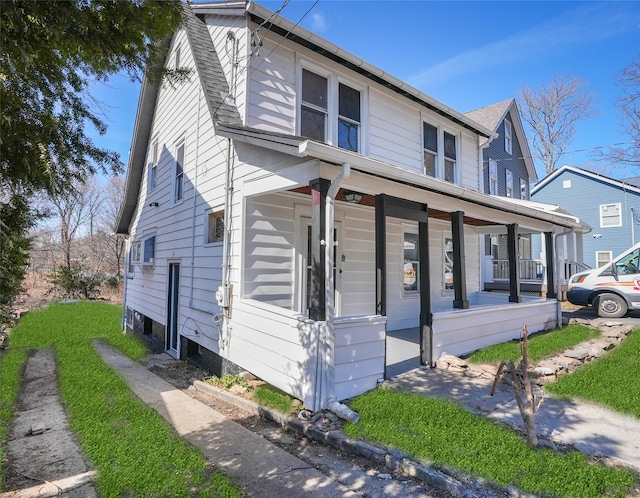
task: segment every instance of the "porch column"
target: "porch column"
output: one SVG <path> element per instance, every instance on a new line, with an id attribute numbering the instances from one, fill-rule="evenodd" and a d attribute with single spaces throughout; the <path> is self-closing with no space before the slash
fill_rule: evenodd
<path id="1" fill-rule="evenodd" d="M 453 248 L 453 275 L 454 295 L 453 308 L 468 309 L 469 307 L 466 285 L 465 251 L 464 240 L 464 212 L 460 211 L 450 213 L 452 226 Z"/>
<path id="2" fill-rule="evenodd" d="M 551 299 L 556 298 L 556 290 L 554 278 L 554 274 L 555 260 L 553 246 L 553 232 L 544 232 L 545 250 L 545 255 L 546 259 L 545 263 L 546 269 L 547 291 L 546 297 Z"/>
<path id="3" fill-rule="evenodd" d="M 325 205 L 327 192 L 330 185 L 330 181 L 325 179 L 315 179 L 310 182 L 312 197 L 312 206 L 311 239 L 310 243 L 311 251 L 311 267 L 309 301 L 309 307 L 308 312 L 310 320 L 320 321 L 324 321 L 326 312 L 326 299 L 325 288 L 326 284 L 324 238 L 325 233 L 326 217 Z"/>
<path id="4" fill-rule="evenodd" d="M 518 303 L 522 301 L 520 290 L 520 276 L 519 267 L 518 244 L 518 224 L 509 224 L 507 227 L 507 241 L 509 265 L 509 289 L 510 293 L 509 298 L 509 302 L 513 302 Z"/>
<path id="5" fill-rule="evenodd" d="M 576 251 L 575 261 L 581 265 L 585 264 L 584 263 L 584 253 L 583 236 L 583 232 L 574 232 L 575 242 L 575 253 Z"/>
<path id="6" fill-rule="evenodd" d="M 433 318 L 431 307 L 430 270 L 428 221 L 426 220 L 419 222 L 418 242 L 419 246 L 419 278 L 420 300 L 420 364 L 432 366 L 434 364 L 433 351 L 433 336 L 432 332 Z"/>
<path id="7" fill-rule="evenodd" d="M 380 194 L 375 197 L 375 249 L 376 271 L 376 314 L 386 316 L 386 222 L 386 209 L 385 194 Z"/>

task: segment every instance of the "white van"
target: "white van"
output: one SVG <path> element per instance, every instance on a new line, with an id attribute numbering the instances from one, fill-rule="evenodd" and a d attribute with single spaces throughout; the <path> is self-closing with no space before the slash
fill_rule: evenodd
<path id="1" fill-rule="evenodd" d="M 640 242 L 614 259 L 608 264 L 602 267 L 575 274 L 570 279 L 567 294 L 567 300 L 573 304 L 586 306 L 591 304 L 599 317 L 616 318 L 625 316 L 629 310 L 640 309 Z"/>

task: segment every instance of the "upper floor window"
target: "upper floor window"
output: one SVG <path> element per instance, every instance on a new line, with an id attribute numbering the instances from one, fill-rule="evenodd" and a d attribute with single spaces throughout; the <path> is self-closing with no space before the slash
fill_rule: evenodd
<path id="1" fill-rule="evenodd" d="M 511 171 L 506 169 L 505 173 L 506 177 L 506 197 L 514 197 L 513 184 L 513 175 Z"/>
<path id="2" fill-rule="evenodd" d="M 606 204 L 600 205 L 600 227 L 617 227 L 622 225 L 621 212 L 621 203 L 613 203 L 611 204 Z"/>
<path id="3" fill-rule="evenodd" d="M 489 159 L 489 194 L 494 195 L 498 195 L 498 182 L 497 161 Z"/>
<path id="4" fill-rule="evenodd" d="M 449 182 L 455 182 L 457 173 L 456 171 L 457 157 L 456 136 L 444 131 L 444 179 Z"/>
<path id="5" fill-rule="evenodd" d="M 510 121 L 505 119 L 504 124 L 504 137 L 505 151 L 510 154 L 512 153 L 512 126 Z"/>
<path id="6" fill-rule="evenodd" d="M 525 179 L 521 178 L 520 179 L 520 198 L 523 199 L 528 199 L 528 192 L 527 183 Z"/>
<path id="7" fill-rule="evenodd" d="M 150 237 L 149 237 L 144 240 L 144 244 L 142 258 L 142 263 L 147 264 L 153 264 L 155 259 L 155 244 L 156 240 L 155 235 Z"/>
<path id="8" fill-rule="evenodd" d="M 338 146 L 344 149 L 356 152 L 359 150 L 358 144 L 359 142 L 361 112 L 360 105 L 360 92 L 340 82 L 339 87 L 338 122 Z"/>
<path id="9" fill-rule="evenodd" d="M 361 151 L 362 104 L 362 97 L 360 91 L 342 82 L 337 82 L 336 78 L 323 76 L 306 69 L 302 70 L 300 117 L 300 135 L 316 140 L 336 145 L 341 148 L 356 152 Z"/>
<path id="10" fill-rule="evenodd" d="M 323 142 L 326 141 L 327 130 L 328 100 L 328 79 L 304 69 L 302 71 L 302 95 L 300 135 Z"/>
<path id="11" fill-rule="evenodd" d="M 438 150 L 438 131 L 436 127 L 427 123 L 423 123 L 423 137 L 424 159 L 424 173 L 429 176 L 436 177 L 436 169 Z"/>
<path id="12" fill-rule="evenodd" d="M 149 170 L 149 190 L 155 189 L 157 182 L 157 178 L 158 156 L 158 142 L 154 141 L 151 147 L 151 162 Z"/>
<path id="13" fill-rule="evenodd" d="M 175 169 L 173 198 L 175 203 L 181 201 L 183 197 L 183 180 L 184 174 L 183 170 L 185 153 L 184 148 L 184 143 L 181 143 L 176 150 Z"/>
<path id="14" fill-rule="evenodd" d="M 177 70 L 181 69 L 180 68 L 181 58 L 181 47 L 179 44 L 175 52 L 175 65 L 174 69 Z"/>

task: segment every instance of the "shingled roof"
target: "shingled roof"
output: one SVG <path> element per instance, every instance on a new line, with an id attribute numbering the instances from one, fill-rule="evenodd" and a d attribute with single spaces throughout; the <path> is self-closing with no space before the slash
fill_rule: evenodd
<path id="1" fill-rule="evenodd" d="M 241 117 L 236 107 L 226 98 L 229 94 L 229 87 L 211 37 L 204 22 L 194 14 L 190 5 L 184 4 L 183 28 L 186 33 L 207 104 L 214 126 L 218 123 L 233 125 L 242 125 Z M 137 204 L 145 162 L 148 143 L 150 139 L 157 98 L 161 83 L 152 82 L 146 78 L 143 82 L 139 99 L 126 179 L 124 199 L 119 214 L 115 233 L 127 234 Z"/>

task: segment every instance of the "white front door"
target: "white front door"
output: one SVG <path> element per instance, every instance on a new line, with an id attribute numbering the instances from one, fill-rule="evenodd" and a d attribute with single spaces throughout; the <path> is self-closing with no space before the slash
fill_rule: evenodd
<path id="1" fill-rule="evenodd" d="M 299 266 L 300 270 L 297 277 L 298 282 L 297 289 L 299 290 L 298 311 L 304 313 L 308 313 L 310 296 L 312 264 L 311 261 L 311 219 L 306 217 L 302 217 L 301 222 L 298 252 L 301 262 Z M 340 316 L 341 304 L 341 300 L 342 254 L 340 246 L 341 238 L 341 223 L 336 223 L 334 229 L 334 258 L 333 275 L 335 294 L 335 316 Z"/>

